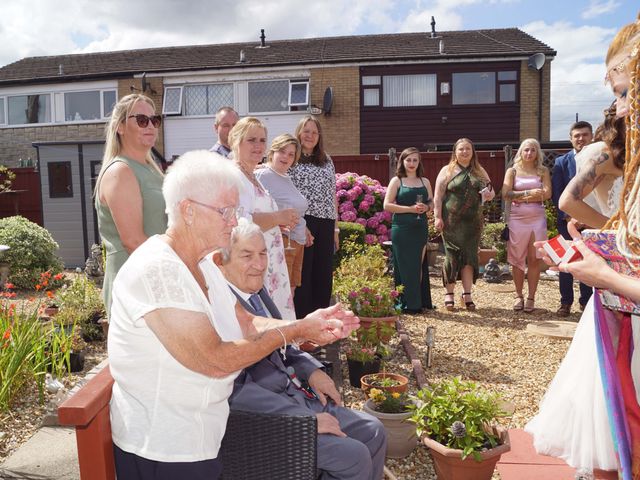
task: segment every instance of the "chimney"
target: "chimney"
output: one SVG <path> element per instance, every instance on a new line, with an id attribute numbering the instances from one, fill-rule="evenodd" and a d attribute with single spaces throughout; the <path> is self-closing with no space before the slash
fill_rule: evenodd
<path id="1" fill-rule="evenodd" d="M 239 63 L 245 63 L 246 61 L 245 53 L 244 50 L 240 50 L 240 56 Z"/>
<path id="2" fill-rule="evenodd" d="M 261 43 L 261 48 L 265 48 L 266 46 L 266 41 L 265 43 L 266 37 L 264 32 L 266 31 L 263 29 L 261 29 L 261 33 L 260 37 Z"/>
<path id="3" fill-rule="evenodd" d="M 443 54 L 445 53 L 444 50 L 445 47 L 444 42 L 443 40 L 439 40 L 439 54 Z"/>
<path id="4" fill-rule="evenodd" d="M 436 33 L 435 26 L 436 24 L 434 16 L 432 16 L 431 19 L 431 38 L 436 38 Z"/>
<path id="5" fill-rule="evenodd" d="M 59 68 L 58 75 L 64 75 L 63 64 L 59 64 Z"/>

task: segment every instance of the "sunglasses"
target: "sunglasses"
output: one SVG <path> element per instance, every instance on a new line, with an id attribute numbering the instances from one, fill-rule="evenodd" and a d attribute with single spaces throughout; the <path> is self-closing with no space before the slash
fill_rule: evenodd
<path id="1" fill-rule="evenodd" d="M 155 128 L 159 128 L 161 124 L 162 119 L 161 115 L 148 116 L 144 114 L 137 114 L 135 115 L 129 115 L 128 118 L 135 118 L 137 125 L 141 128 L 146 128 L 150 121 Z"/>

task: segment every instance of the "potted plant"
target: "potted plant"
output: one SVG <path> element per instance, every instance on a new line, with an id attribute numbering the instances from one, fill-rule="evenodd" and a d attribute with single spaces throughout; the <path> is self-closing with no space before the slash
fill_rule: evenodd
<path id="1" fill-rule="evenodd" d="M 408 421 L 412 413 L 410 408 L 411 402 L 406 392 L 387 391 L 377 388 L 371 388 L 368 393 L 369 398 L 364 405 L 364 411 L 379 419 L 384 426 L 387 436 L 387 447 L 386 456 L 390 458 L 403 458 L 409 455 L 413 450 L 417 443 L 416 429 L 414 424 Z"/>
<path id="2" fill-rule="evenodd" d="M 69 371 L 73 373 L 82 371 L 84 367 L 86 343 L 82 337 L 80 330 L 75 324 L 71 338 L 71 350 L 69 358 Z"/>
<path id="3" fill-rule="evenodd" d="M 383 372 L 368 374 L 361 377 L 361 387 L 366 394 L 372 389 L 375 388 L 384 392 L 394 393 L 392 392 L 401 393 L 407 392 L 409 379 L 403 375 L 383 371 Z"/>
<path id="4" fill-rule="evenodd" d="M 502 410 L 501 397 L 497 394 L 486 391 L 473 382 L 463 380 L 459 377 L 432 384 L 418 391 L 414 399 L 413 413 L 410 420 L 416 424 L 417 433 L 430 451 L 438 478 L 442 480 L 459 480 L 463 479 L 490 480 L 501 455 L 510 450 L 508 433 L 498 428 L 496 424 L 497 418 L 506 415 Z"/>
<path id="5" fill-rule="evenodd" d="M 387 262 L 384 251 L 380 245 L 360 245 L 349 243 L 343 246 L 348 253 L 345 257 L 336 271 L 334 282 L 334 294 L 338 300 L 347 305 L 354 313 L 360 317 L 361 325 L 367 329 L 370 324 L 385 322 L 395 328 L 395 322 L 401 310 L 398 299 L 402 291 L 402 285 L 396 288 L 391 277 L 385 274 Z"/>
<path id="6" fill-rule="evenodd" d="M 353 339 L 345 346 L 345 353 L 347 360 L 350 384 L 357 389 L 361 387 L 360 379 L 364 374 L 375 373 L 380 370 L 381 358 L 377 354 L 377 350 L 375 346 L 363 344 Z"/>

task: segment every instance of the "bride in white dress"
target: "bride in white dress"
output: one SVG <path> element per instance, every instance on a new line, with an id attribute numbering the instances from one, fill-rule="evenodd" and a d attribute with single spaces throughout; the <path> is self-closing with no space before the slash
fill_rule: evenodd
<path id="1" fill-rule="evenodd" d="M 591 471 L 595 469 L 616 470 L 617 466 L 601 378 L 596 347 L 593 295 L 585 308 L 569 349 L 541 402 L 539 412 L 526 426 L 525 430 L 533 435 L 535 449 L 539 453 L 560 458 L 571 466 L 580 470 Z M 561 209 L 578 221 L 595 228 L 601 228 L 605 222 L 617 209 L 622 188 L 622 171 L 614 160 L 615 155 L 604 142 L 597 142 L 584 148 L 576 157 L 577 174 L 567 187 L 561 199 Z M 615 118 L 609 118 L 611 127 L 615 125 Z M 624 122 L 619 125 L 624 134 Z"/>

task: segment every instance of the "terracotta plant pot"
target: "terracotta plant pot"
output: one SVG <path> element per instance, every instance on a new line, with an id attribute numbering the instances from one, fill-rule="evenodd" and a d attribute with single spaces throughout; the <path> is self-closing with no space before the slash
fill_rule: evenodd
<path id="1" fill-rule="evenodd" d="M 55 306 L 49 306 L 44 309 L 44 314 L 48 316 L 49 317 L 53 317 L 58 313 L 59 309 L 59 307 Z"/>
<path id="2" fill-rule="evenodd" d="M 439 249 L 439 244 L 435 243 L 428 242 L 426 245 L 426 250 L 427 262 L 429 267 L 435 267 L 437 256 Z"/>
<path id="3" fill-rule="evenodd" d="M 479 267 L 484 267 L 488 263 L 491 258 L 497 258 L 498 250 L 494 248 L 485 249 L 481 247 L 478 251 L 478 263 Z"/>
<path id="4" fill-rule="evenodd" d="M 491 480 L 497 463 L 502 455 L 510 450 L 510 443 L 507 431 L 501 431 L 502 444 L 494 448 L 480 453 L 481 457 L 481 461 L 476 461 L 471 454 L 462 461 L 462 450 L 452 449 L 445 446 L 426 436 L 422 437 L 423 442 L 430 450 L 437 476 L 439 480 Z"/>
<path id="5" fill-rule="evenodd" d="M 390 326 L 395 330 L 397 320 L 399 316 L 375 317 L 367 317 L 359 316 L 360 322 L 360 328 L 368 329 L 374 324 L 378 324 L 378 336 L 381 341 L 386 343 L 391 339 L 391 335 L 382 335 L 379 326 L 381 323 L 385 323 Z"/>
<path id="6" fill-rule="evenodd" d="M 379 372 L 381 360 L 377 356 L 375 360 L 368 362 L 362 362 L 350 359 L 347 360 L 350 384 L 356 388 L 360 388 L 361 386 L 360 380 L 363 375 Z"/>
<path id="7" fill-rule="evenodd" d="M 375 388 L 384 391 L 390 392 L 405 393 L 408 389 L 408 378 L 402 375 L 393 373 L 381 372 L 380 373 L 376 373 L 364 375 L 361 378 L 361 389 L 367 394 L 370 388 Z M 398 384 L 393 386 L 385 386 L 373 385 L 376 379 L 381 379 L 383 378 L 387 378 L 398 381 Z"/>
<path id="8" fill-rule="evenodd" d="M 365 412 L 379 419 L 384 426 L 387 434 L 387 444 L 386 457 L 391 458 L 403 458 L 409 455 L 414 449 L 417 443 L 416 429 L 416 425 L 406 420 L 411 416 L 411 412 L 399 413 L 387 413 L 377 412 L 374 408 L 374 404 L 372 400 L 368 400 L 363 407 Z"/>

